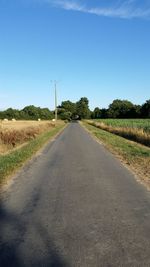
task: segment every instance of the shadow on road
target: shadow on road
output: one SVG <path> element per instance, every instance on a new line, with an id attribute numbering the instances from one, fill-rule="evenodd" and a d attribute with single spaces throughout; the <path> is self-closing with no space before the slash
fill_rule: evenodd
<path id="1" fill-rule="evenodd" d="M 34 237 L 27 234 L 28 228 L 27 221 L 23 220 L 18 216 L 7 210 L 1 205 L 0 208 L 0 267 L 28 267 L 33 266 L 40 267 L 69 267 L 68 265 L 60 254 L 58 250 L 54 244 L 54 242 L 48 235 L 47 229 L 38 222 L 32 223 L 32 227 L 37 235 L 40 235 L 41 243 L 39 244 L 34 244 Z"/>

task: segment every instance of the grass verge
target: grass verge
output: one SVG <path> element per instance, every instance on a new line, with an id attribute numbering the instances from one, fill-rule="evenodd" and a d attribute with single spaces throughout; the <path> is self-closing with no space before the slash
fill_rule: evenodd
<path id="1" fill-rule="evenodd" d="M 89 124 L 101 129 L 117 135 L 121 136 L 125 138 L 139 143 L 147 146 L 150 147 L 150 136 L 149 132 L 146 132 L 142 129 L 130 127 L 119 127 L 113 126 L 103 122 L 97 122 L 89 120 L 90 121 L 87 121 Z"/>
<path id="2" fill-rule="evenodd" d="M 5 155 L 1 155 L 0 158 L 0 185 L 5 181 L 8 176 L 14 173 L 17 169 L 23 165 L 25 161 L 31 158 L 34 153 L 35 153 L 45 144 L 53 137 L 58 133 L 64 128 L 64 124 L 59 125 L 49 131 L 47 131 L 38 136 L 33 140 L 29 141 L 29 143 L 22 147 Z"/>
<path id="3" fill-rule="evenodd" d="M 150 188 L 150 148 L 144 146 L 128 140 L 124 138 L 111 133 L 98 128 L 85 122 L 82 122 L 82 125 L 85 126 L 88 131 L 100 141 L 114 154 L 129 168 L 135 173 L 141 182 L 148 186 L 149 190 Z"/>

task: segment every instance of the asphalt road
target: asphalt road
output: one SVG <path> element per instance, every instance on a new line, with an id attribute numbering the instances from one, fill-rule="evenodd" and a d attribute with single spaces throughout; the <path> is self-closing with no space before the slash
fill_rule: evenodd
<path id="1" fill-rule="evenodd" d="M 150 193 L 143 186 L 139 184 L 131 173 L 101 145 L 96 142 L 78 123 L 72 123 L 52 142 L 46 146 L 44 150 L 31 161 L 18 173 L 13 182 L 2 195 L 0 211 L 0 266 L 17 267 L 28 267 L 32 266 L 37 267 L 104 267 L 109 267 L 113 266 L 118 267 L 128 266 L 135 267 L 146 267 L 150 266 Z"/>

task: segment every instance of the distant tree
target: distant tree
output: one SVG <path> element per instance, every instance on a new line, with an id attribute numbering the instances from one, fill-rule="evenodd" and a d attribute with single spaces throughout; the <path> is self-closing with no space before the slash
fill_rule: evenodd
<path id="1" fill-rule="evenodd" d="M 101 118 L 105 118 L 103 119 L 108 118 L 108 109 L 104 108 L 102 109 L 101 110 Z"/>
<path id="2" fill-rule="evenodd" d="M 43 119 L 44 120 L 50 120 L 54 118 L 54 113 L 47 108 L 41 108 L 39 111 L 39 118 Z"/>
<path id="3" fill-rule="evenodd" d="M 76 109 L 77 115 L 78 115 L 80 119 L 86 119 L 90 117 L 90 112 L 91 114 L 89 107 L 89 101 L 86 97 L 82 97 L 76 104 Z"/>
<path id="4" fill-rule="evenodd" d="M 130 116 L 130 112 L 134 107 L 134 106 L 130 101 L 126 100 L 121 100 L 117 99 L 113 101 L 112 104 L 109 105 L 108 114 L 109 117 L 112 118 L 128 118 Z"/>
<path id="5" fill-rule="evenodd" d="M 72 118 L 72 113 L 69 111 L 65 111 L 61 113 L 60 112 L 59 118 L 63 120 L 66 120 L 70 121 Z"/>
<path id="6" fill-rule="evenodd" d="M 133 105 L 133 106 L 128 112 L 127 117 L 130 118 L 140 118 L 141 116 L 141 106 L 139 105 Z"/>
<path id="7" fill-rule="evenodd" d="M 142 105 L 141 110 L 141 116 L 144 118 L 150 118 L 150 99 L 148 100 Z"/>
<path id="8" fill-rule="evenodd" d="M 6 109 L 5 111 L 1 112 L 1 119 L 7 118 L 8 119 L 14 119 L 12 118 L 19 119 L 20 117 L 20 111 L 16 109 L 10 108 Z"/>
<path id="9" fill-rule="evenodd" d="M 75 114 L 76 112 L 76 104 L 68 100 L 67 101 L 63 101 L 61 104 L 61 108 L 65 110 L 66 111 L 70 112 L 71 114 Z"/>
<path id="10" fill-rule="evenodd" d="M 25 119 L 38 120 L 36 119 L 40 118 L 44 120 L 48 120 L 54 118 L 54 116 L 53 112 L 48 109 L 49 108 L 44 108 L 36 107 L 32 105 L 28 105 L 30 106 L 27 106 L 22 110 L 20 112 L 22 118 Z"/>
<path id="11" fill-rule="evenodd" d="M 59 107 L 58 108 L 58 114 L 60 118 L 66 120 L 66 119 L 69 120 L 73 119 L 76 115 L 76 104 L 68 100 L 67 101 L 63 101 Z"/>
<path id="12" fill-rule="evenodd" d="M 0 119 L 4 119 L 4 115 L 2 114 L 5 112 L 1 111 L 0 112 Z"/>
<path id="13" fill-rule="evenodd" d="M 97 119 L 101 117 L 101 111 L 99 107 L 96 107 L 92 113 L 91 115 L 92 119 Z"/>
<path id="14" fill-rule="evenodd" d="M 39 117 L 39 107 L 35 107 L 34 105 L 30 105 L 28 106 L 27 106 L 22 110 L 26 119 L 38 119 Z"/>

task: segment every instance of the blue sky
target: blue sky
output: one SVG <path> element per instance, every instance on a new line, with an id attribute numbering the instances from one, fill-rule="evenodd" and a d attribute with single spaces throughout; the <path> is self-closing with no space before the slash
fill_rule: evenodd
<path id="1" fill-rule="evenodd" d="M 56 1 L 50 0 L 0 0 L 0 110 L 10 107 L 21 108 L 29 104 L 44 107 L 54 108 L 54 89 L 51 80 L 58 80 L 58 99 L 59 103 L 64 100 L 77 101 L 80 97 L 85 96 L 89 98 L 91 110 L 97 106 L 101 107 L 106 107 L 116 98 L 123 99 L 127 99 L 137 104 L 141 104 L 150 98 L 150 0 L 90 0 Z"/>

